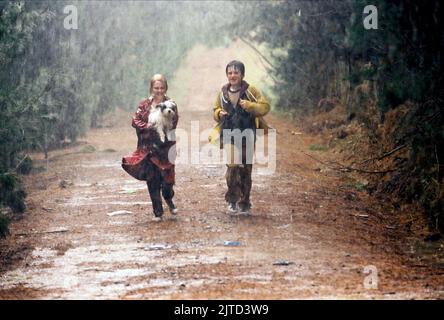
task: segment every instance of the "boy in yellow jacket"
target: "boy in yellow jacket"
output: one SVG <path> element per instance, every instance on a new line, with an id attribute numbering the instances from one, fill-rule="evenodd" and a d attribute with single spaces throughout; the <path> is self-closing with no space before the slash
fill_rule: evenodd
<path id="1" fill-rule="evenodd" d="M 262 95 L 258 89 L 250 85 L 243 79 L 245 75 L 245 67 L 242 62 L 234 60 L 229 63 L 226 67 L 226 72 L 228 83 L 223 86 L 217 97 L 213 110 L 213 117 L 218 123 L 210 134 L 209 138 L 210 142 L 214 142 L 220 139 L 221 147 L 227 147 L 230 149 L 227 164 L 226 178 L 228 189 L 224 197 L 228 203 L 228 211 L 231 213 L 237 213 L 239 208 L 241 214 L 248 214 L 251 207 L 250 194 L 252 183 L 251 175 L 252 171 L 252 163 L 255 139 L 256 139 L 256 129 L 265 129 L 269 128 L 262 118 L 270 111 L 270 106 L 266 98 Z M 241 141 L 241 144 L 235 142 L 236 138 L 234 132 L 242 133 L 237 141 Z M 249 135 L 253 139 L 248 139 Z"/>

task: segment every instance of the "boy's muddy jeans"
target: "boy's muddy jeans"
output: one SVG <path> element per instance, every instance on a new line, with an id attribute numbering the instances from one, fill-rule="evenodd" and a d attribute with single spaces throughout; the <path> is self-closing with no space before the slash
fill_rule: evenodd
<path id="1" fill-rule="evenodd" d="M 252 164 L 239 165 L 227 165 L 226 179 L 228 188 L 228 190 L 225 195 L 226 201 L 230 203 L 237 203 L 239 200 L 239 207 L 242 209 L 250 209 L 250 193 L 252 185 L 252 180 L 251 176 L 252 170 Z"/>
<path id="2" fill-rule="evenodd" d="M 246 146 L 245 148 L 245 144 L 242 149 L 242 163 L 240 164 L 234 161 L 237 152 L 236 148 L 232 145 L 231 158 L 227 162 L 226 180 L 228 189 L 225 195 L 225 200 L 230 203 L 238 203 L 240 209 L 249 209 L 251 205 L 250 202 L 250 195 L 252 184 L 252 154 L 248 157 L 250 161 L 247 161 Z"/>

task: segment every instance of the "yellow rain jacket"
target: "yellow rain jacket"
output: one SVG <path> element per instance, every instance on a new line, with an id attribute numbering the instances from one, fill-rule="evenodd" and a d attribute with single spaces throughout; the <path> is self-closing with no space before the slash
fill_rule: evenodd
<path id="1" fill-rule="evenodd" d="M 247 106 L 245 110 L 255 116 L 256 129 L 264 129 L 264 134 L 267 134 L 269 127 L 263 118 L 270 110 L 270 105 L 266 98 L 254 86 L 250 85 L 244 81 L 242 81 L 241 92 L 245 92 L 245 97 L 247 101 Z M 221 111 L 224 110 L 222 103 L 222 99 L 225 95 L 229 84 L 226 84 L 219 93 L 215 102 L 213 109 L 213 117 L 217 124 L 211 131 L 208 137 L 209 142 L 213 144 L 218 144 L 220 138 L 222 122 L 219 116 Z"/>

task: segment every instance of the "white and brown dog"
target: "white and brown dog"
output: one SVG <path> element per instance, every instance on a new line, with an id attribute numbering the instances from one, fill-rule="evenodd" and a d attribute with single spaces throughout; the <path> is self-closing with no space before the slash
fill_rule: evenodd
<path id="1" fill-rule="evenodd" d="M 173 100 L 167 100 L 153 107 L 150 112 L 148 120 L 148 123 L 152 125 L 159 135 L 161 142 L 164 143 L 168 139 L 170 132 L 174 126 L 174 119 L 176 115 L 177 110 L 177 106 Z"/>

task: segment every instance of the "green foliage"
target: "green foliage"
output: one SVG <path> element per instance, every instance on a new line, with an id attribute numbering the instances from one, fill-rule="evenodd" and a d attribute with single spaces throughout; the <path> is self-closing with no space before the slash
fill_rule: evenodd
<path id="1" fill-rule="evenodd" d="M 24 156 L 22 160 L 21 159 L 18 165 L 17 166 L 17 170 L 16 168 L 17 173 L 26 175 L 30 173 L 32 169 L 32 159 L 27 155 L 25 156 Z"/>
<path id="2" fill-rule="evenodd" d="M 22 189 L 16 176 L 10 173 L 0 173 L 0 207 L 4 206 L 8 206 L 16 213 L 25 211 L 25 205 L 24 201 L 26 194 L 23 189 Z"/>
<path id="3" fill-rule="evenodd" d="M 346 29 L 352 10 L 351 1 L 330 1 L 295 1 L 259 2 L 257 12 L 252 15 L 256 24 L 254 33 L 239 26 L 238 33 L 259 43 L 266 42 L 272 50 L 269 54 L 275 66 L 270 71 L 278 81 L 275 89 L 281 98 L 277 104 L 283 110 L 298 109 L 306 114 L 322 98 L 328 96 L 339 96 L 344 85 L 342 79 L 349 74 L 344 72 L 346 65 L 340 58 L 346 54 L 347 45 Z"/>
<path id="4" fill-rule="evenodd" d="M 424 102 L 429 98 L 437 95 L 441 89 L 443 80 L 442 69 L 442 57 L 443 53 L 442 34 L 444 27 L 442 16 L 444 12 L 443 6 L 437 2 L 424 2 L 419 5 L 414 1 L 389 1 L 379 0 L 372 3 L 378 8 L 379 20 L 378 30 L 367 30 L 362 27 L 362 21 L 356 18 L 350 29 L 350 53 L 352 61 L 359 61 L 371 64 L 376 70 L 375 79 L 378 89 L 378 105 L 383 112 L 407 100 L 418 102 Z M 360 0 L 355 3 L 356 11 L 361 10 L 369 3 L 364 0 Z M 353 72 L 359 72 L 355 65 Z"/>
<path id="5" fill-rule="evenodd" d="M 404 122 L 404 128 L 398 133 L 404 141 L 411 146 L 411 153 L 403 171 L 412 173 L 402 177 L 400 182 L 401 186 L 406 186 L 405 197 L 418 200 L 427 210 L 433 218 L 432 227 L 438 227 L 444 230 L 444 172 L 443 168 L 444 150 L 444 137 L 441 135 L 444 130 L 444 125 L 443 98 L 435 98 L 417 106 L 406 118 Z"/>
<path id="6" fill-rule="evenodd" d="M 9 233 L 8 224 L 9 226 L 10 220 L 10 219 L 4 215 L 5 214 L 0 213 L 0 238 L 2 238 L 6 237 Z"/>

